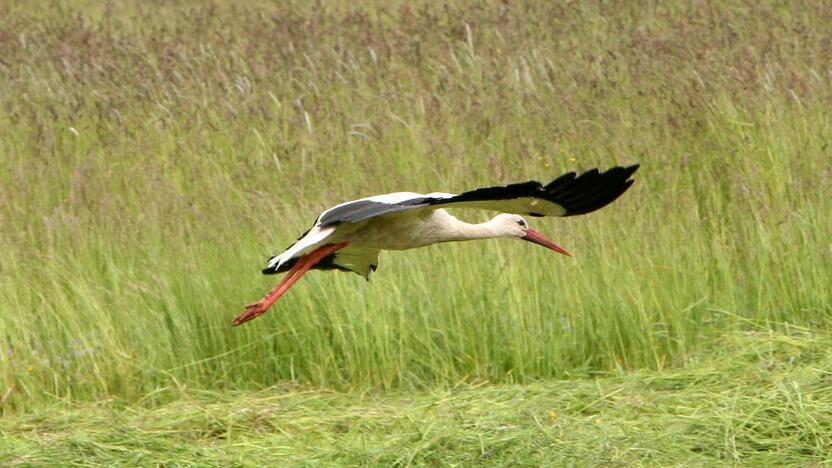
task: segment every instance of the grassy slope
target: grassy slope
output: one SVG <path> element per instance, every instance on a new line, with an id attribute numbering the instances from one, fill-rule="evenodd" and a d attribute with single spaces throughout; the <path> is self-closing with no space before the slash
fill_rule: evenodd
<path id="1" fill-rule="evenodd" d="M 412 464 L 501 464 L 529 466 L 602 463 L 697 464 L 740 462 L 768 466 L 802 462 L 832 462 L 832 356 L 828 351 L 832 338 L 792 328 L 789 333 L 748 332 L 720 339 L 709 352 L 691 357 L 687 367 L 663 372 L 641 371 L 624 376 L 518 385 L 459 386 L 449 390 L 413 393 L 351 394 L 287 387 L 272 388 L 256 393 L 221 393 L 180 388 L 167 390 L 179 395 L 174 403 L 136 406 L 110 401 L 75 406 L 57 403 L 49 410 L 33 415 L 0 419 L 0 463 L 42 463 L 92 465 L 132 464 L 261 465 L 283 462 L 403 465 Z"/>
<path id="2" fill-rule="evenodd" d="M 5 416 L 38 413 L 58 400 L 72 405 L 114 399 L 143 417 L 155 417 L 129 403 L 176 408 L 180 387 L 233 394 L 285 385 L 355 393 L 331 394 L 334 408 L 361 392 L 420 390 L 424 402 L 440 399 L 431 389 L 475 383 L 519 384 L 645 369 L 684 369 L 689 355 L 704 344 L 760 326 L 777 332 L 794 323 L 821 337 L 832 323 L 832 212 L 828 188 L 832 179 L 832 94 L 828 30 L 832 9 L 793 1 L 787 5 L 737 1 L 610 8 L 598 2 L 511 4 L 458 1 L 444 7 L 404 4 L 382 8 L 303 2 L 241 7 L 171 5 L 122 7 L 68 2 L 61 5 L 0 4 L 0 274 L 0 412 Z M 485 184 L 551 177 L 565 170 L 642 162 L 637 184 L 619 202 L 597 213 L 568 220 L 534 220 L 534 226 L 577 254 L 572 261 L 512 242 L 468 243 L 386 254 L 372 284 L 345 274 L 310 274 L 265 317 L 237 330 L 228 325 L 241 306 L 267 292 L 274 279 L 259 276 L 262 261 L 307 228 L 314 212 L 344 200 L 391 190 L 456 191 Z M 483 213 L 463 212 L 465 219 L 485 220 Z M 595 384 L 577 381 L 558 388 Z"/>

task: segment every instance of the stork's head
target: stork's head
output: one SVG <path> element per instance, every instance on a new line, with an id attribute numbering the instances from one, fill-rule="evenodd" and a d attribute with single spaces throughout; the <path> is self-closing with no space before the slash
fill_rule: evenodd
<path id="1" fill-rule="evenodd" d="M 525 219 L 519 215 L 503 213 L 498 215 L 491 220 L 498 228 L 503 236 L 508 237 L 513 237 L 532 242 L 567 256 L 572 256 L 569 252 L 546 238 L 539 232 L 529 227 Z"/>

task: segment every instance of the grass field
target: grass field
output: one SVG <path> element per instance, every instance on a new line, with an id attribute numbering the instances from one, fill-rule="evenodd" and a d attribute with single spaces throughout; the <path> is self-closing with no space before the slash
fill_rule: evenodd
<path id="1" fill-rule="evenodd" d="M 229 4 L 64 2 L 35 4 L 0 3 L 0 365 L 1 462 L 90 462 L 256 464 L 262 457 L 348 463 L 408 463 L 711 462 L 829 462 L 832 344 L 832 43 L 827 32 L 832 8 L 813 2 L 630 2 L 455 2 L 263 2 L 235 8 Z M 237 329 L 229 325 L 245 304 L 261 297 L 276 279 L 258 274 L 265 261 L 306 230 L 318 211 L 346 200 L 392 191 L 460 191 L 483 185 L 551 179 L 564 171 L 641 163 L 634 187 L 613 205 L 590 215 L 566 219 L 533 219 L 533 226 L 575 254 L 572 260 L 510 240 L 445 245 L 384 255 L 370 284 L 355 275 L 316 272 L 307 276 L 265 316 Z M 489 214 L 461 211 L 458 216 L 478 222 Z"/>
<path id="2" fill-rule="evenodd" d="M 3 419 L 0 428 L 6 435 L 0 442 L 0 449 L 12 455 L 0 461 L 10 464 L 151 465 L 199 464 L 220 466 L 294 464 L 409 465 L 596 465 L 605 464 L 710 465 L 742 462 L 759 466 L 832 462 L 832 407 L 830 338 L 793 328 L 787 333 L 745 332 L 714 342 L 708 352 L 694 356 L 686 368 L 660 372 L 643 370 L 619 376 L 576 380 L 550 380 L 531 384 L 461 385 L 429 391 L 359 394 L 307 389 L 286 385 L 257 392 L 170 389 L 177 396 L 171 403 L 150 407 L 106 401 L 80 405 L 58 404 L 32 415 Z"/>

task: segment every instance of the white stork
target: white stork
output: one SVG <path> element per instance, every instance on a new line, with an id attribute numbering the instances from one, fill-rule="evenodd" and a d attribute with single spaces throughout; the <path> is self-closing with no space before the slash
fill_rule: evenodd
<path id="1" fill-rule="evenodd" d="M 594 211 L 612 202 L 628 189 L 633 182 L 630 177 L 640 166 L 633 165 L 628 167 L 614 167 L 602 173 L 595 168 L 577 176 L 575 172 L 564 174 L 547 185 L 534 181 L 499 187 L 481 188 L 460 194 L 399 192 L 365 198 L 340 204 L 321 213 L 311 228 L 284 252 L 270 258 L 263 274 L 289 273 L 260 301 L 247 305 L 244 313 L 234 319 L 233 325 L 240 325 L 261 315 L 310 269 L 335 269 L 354 272 L 369 280 L 370 274 L 377 269 L 379 250 L 404 250 L 442 242 L 508 237 L 521 239 L 535 243 L 567 256 L 571 256 L 566 250 L 545 238 L 542 234 L 531 228 L 520 214 L 536 217 L 580 215 Z M 505 212 L 484 223 L 471 224 L 458 220 L 443 208 L 477 208 Z"/>

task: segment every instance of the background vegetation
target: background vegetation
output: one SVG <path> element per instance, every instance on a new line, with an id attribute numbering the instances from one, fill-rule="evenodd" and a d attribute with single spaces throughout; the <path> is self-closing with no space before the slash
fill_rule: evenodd
<path id="1" fill-rule="evenodd" d="M 113 401 L 149 410 L 178 402 L 192 388 L 236 395 L 269 387 L 328 389 L 344 396 L 420 391 L 427 401 L 443 389 L 480 383 L 547 385 L 535 382 L 682 369 L 747 332 L 784 337 L 801 350 L 810 341 L 822 358 L 832 317 L 832 147 L 832 42 L 828 33 L 832 8 L 817 2 L 456 2 L 274 2 L 238 7 L 220 2 L 192 5 L 188 2 L 0 4 L 0 414 L 36 414 L 47 405 Z M 265 316 L 240 328 L 229 327 L 232 318 L 271 287 L 275 278 L 258 274 L 265 260 L 303 233 L 318 212 L 342 201 L 390 191 L 461 191 L 477 186 L 556 177 L 561 172 L 641 162 L 635 186 L 614 205 L 582 218 L 534 220 L 534 226 L 576 254 L 572 260 L 508 240 L 460 244 L 384 254 L 371 284 L 354 275 L 313 272 Z M 828 367 L 804 367 L 816 393 L 829 398 Z M 814 435 L 828 429 L 832 415 L 805 410 Z M 794 447 L 792 455 L 820 457 L 829 440 Z M 710 453 L 742 460 L 742 450 Z M 469 220 L 485 220 L 484 213 L 461 212 Z"/>

